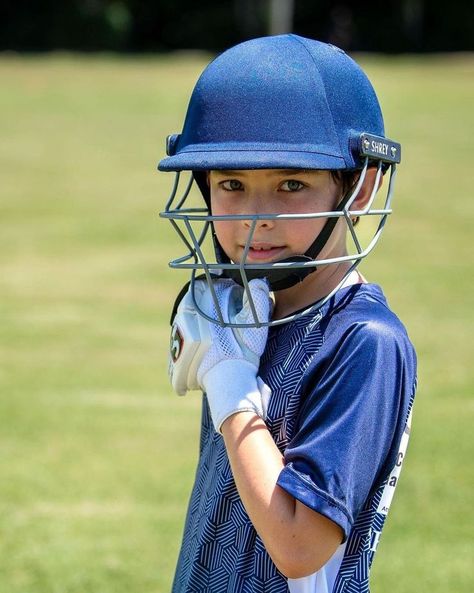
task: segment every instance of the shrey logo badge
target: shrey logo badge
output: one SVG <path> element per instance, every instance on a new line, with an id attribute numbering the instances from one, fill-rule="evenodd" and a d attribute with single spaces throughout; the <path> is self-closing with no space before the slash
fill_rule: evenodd
<path id="1" fill-rule="evenodd" d="M 183 337 L 177 325 L 173 325 L 171 333 L 170 342 L 170 352 L 173 363 L 177 361 L 183 349 L 183 345 L 184 341 Z"/>

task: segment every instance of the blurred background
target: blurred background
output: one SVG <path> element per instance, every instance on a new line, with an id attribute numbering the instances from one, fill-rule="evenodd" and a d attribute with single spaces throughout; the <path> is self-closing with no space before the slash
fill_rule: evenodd
<path id="1" fill-rule="evenodd" d="M 248 38 L 294 30 L 302 35 L 328 41 L 348 50 L 387 52 L 393 53 L 406 52 L 462 51 L 474 49 L 474 20 L 472 16 L 472 4 L 467 0 L 454 0 L 448 4 L 440 0 L 386 0 L 382 5 L 369 0 L 349 1 L 315 0 L 192 0 L 158 0 L 151 2 L 143 0 L 73 0 L 66 2 L 59 0 L 4 0 L 0 13 L 0 49 L 39 51 L 62 49 L 85 51 L 108 50 L 122 52 L 147 52 L 198 49 L 218 51 Z"/>
<path id="2" fill-rule="evenodd" d="M 398 174 L 393 213 L 379 246 L 361 268 L 367 277 L 383 286 L 392 307 L 405 323 L 419 354 L 419 388 L 407 460 L 373 568 L 372 592 L 468 593 L 472 592 L 473 390 L 473 158 L 474 83 L 472 3 L 427 1 L 339 2 L 298 0 L 108 1 L 3 0 L 0 13 L 0 591 L 8 593 L 167 593 L 170 588 L 197 456 L 200 413 L 200 395 L 176 398 L 168 386 L 166 371 L 170 307 L 185 277 L 168 269 L 167 262 L 181 252 L 179 240 L 158 216 L 169 193 L 173 176 L 155 172 L 164 151 L 166 134 L 180 132 L 189 95 L 200 72 L 217 51 L 251 37 L 290 30 L 342 46 L 364 67 L 376 88 L 385 116 L 387 135 L 403 144 L 403 161 Z"/>

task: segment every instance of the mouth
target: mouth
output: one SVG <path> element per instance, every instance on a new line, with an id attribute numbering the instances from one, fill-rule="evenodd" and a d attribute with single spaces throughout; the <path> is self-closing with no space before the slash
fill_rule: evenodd
<path id="1" fill-rule="evenodd" d="M 281 246 L 272 245 L 267 243 L 255 243 L 250 246 L 247 256 L 247 262 L 255 262 L 270 261 L 279 259 L 279 255 L 284 251 L 285 247 Z M 245 246 L 242 246 L 243 251 Z"/>

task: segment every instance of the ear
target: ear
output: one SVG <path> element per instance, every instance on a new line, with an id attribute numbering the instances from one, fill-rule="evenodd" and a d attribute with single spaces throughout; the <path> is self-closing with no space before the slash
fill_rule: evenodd
<path id="1" fill-rule="evenodd" d="M 377 172 L 377 167 L 369 167 L 359 192 L 351 207 L 351 210 L 363 210 L 368 203 L 376 182 Z M 376 191 L 379 190 L 383 182 L 383 175 L 380 175 L 380 177 Z"/>

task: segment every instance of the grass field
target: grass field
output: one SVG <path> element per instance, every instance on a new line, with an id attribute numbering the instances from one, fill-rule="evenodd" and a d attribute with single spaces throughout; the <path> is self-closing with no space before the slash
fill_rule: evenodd
<path id="1" fill-rule="evenodd" d="M 189 92 L 206 58 L 198 55 L 133 58 L 56 56 L 20 58 L 0 55 L 0 416 L 0 593 L 167 593 L 170 588 L 197 452 L 199 397 L 177 398 L 170 393 L 165 371 L 170 303 L 185 278 L 165 267 L 179 245 L 165 221 L 157 219 L 170 187 L 170 177 L 155 172 L 156 161 L 164 155 L 165 134 L 179 131 Z M 362 268 L 368 277 L 383 284 L 393 309 L 403 318 L 419 353 L 419 392 L 408 458 L 374 566 L 372 584 L 374 593 L 470 593 L 472 589 L 472 491 L 474 358 L 472 297 L 473 251 L 473 141 L 474 57 L 379 58 L 360 56 L 384 104 L 387 134 L 403 144 L 403 158 L 394 205 L 395 213 L 377 250 Z"/>

